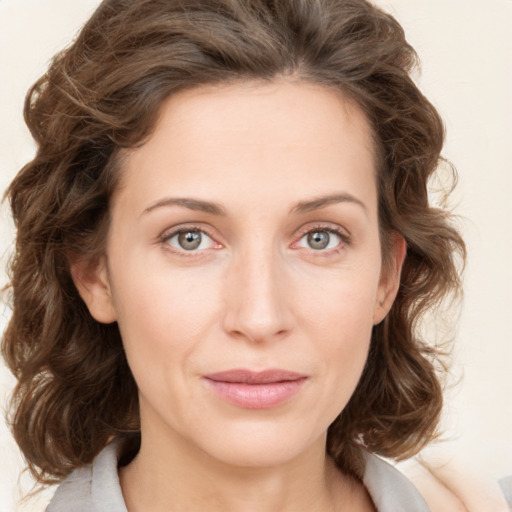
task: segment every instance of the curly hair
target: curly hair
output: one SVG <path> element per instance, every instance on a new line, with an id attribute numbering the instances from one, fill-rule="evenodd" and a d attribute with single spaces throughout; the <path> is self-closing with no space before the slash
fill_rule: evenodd
<path id="1" fill-rule="evenodd" d="M 369 358 L 354 395 L 328 431 L 327 450 L 341 468 L 357 472 L 362 448 L 395 459 L 413 455 L 435 436 L 443 400 L 438 350 L 418 335 L 418 319 L 461 288 L 458 262 L 465 259 L 465 246 L 447 211 L 429 204 L 427 183 L 440 164 L 445 129 L 439 115 L 410 78 L 418 60 L 396 19 L 364 0 L 104 0 L 70 47 L 56 56 L 49 69 L 28 92 L 25 104 L 25 119 L 39 148 L 34 159 L 20 170 L 7 191 L 17 231 L 16 244 L 10 267 L 13 312 L 2 342 L 2 353 L 17 380 L 12 407 L 13 434 L 40 484 L 61 480 L 74 469 L 90 462 L 111 439 L 136 436 L 139 428 L 137 387 L 127 363 L 117 324 L 104 325 L 93 320 L 72 281 L 69 261 L 74 257 L 94 258 L 102 253 L 109 226 L 109 203 L 119 181 L 122 149 L 138 146 L 152 133 L 163 101 L 178 90 L 210 84 L 249 80 L 272 81 L 284 75 L 335 89 L 355 101 L 371 123 L 378 160 L 379 219 L 384 260 L 391 233 L 398 232 L 406 239 L 407 251 L 397 298 L 387 318 L 373 329 Z"/>

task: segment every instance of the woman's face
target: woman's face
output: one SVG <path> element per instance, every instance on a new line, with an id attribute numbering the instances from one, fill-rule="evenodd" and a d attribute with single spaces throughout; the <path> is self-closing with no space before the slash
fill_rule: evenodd
<path id="1" fill-rule="evenodd" d="M 245 466 L 272 465 L 298 457 L 316 444 L 324 444 L 327 427 L 346 405 L 361 375 L 367 357 L 372 326 L 381 321 L 390 308 L 397 287 L 399 271 L 382 272 L 379 237 L 374 155 L 369 125 L 357 107 L 337 93 L 318 86 L 283 81 L 264 85 L 253 83 L 203 87 L 175 94 L 164 105 L 154 133 L 144 145 L 124 153 L 121 185 L 113 199 L 106 255 L 92 273 L 74 269 L 75 280 L 94 317 L 103 322 L 118 321 L 130 366 L 139 389 L 143 442 L 165 439 L 228 463 Z M 404 244 L 395 253 L 395 270 L 400 267 Z"/>

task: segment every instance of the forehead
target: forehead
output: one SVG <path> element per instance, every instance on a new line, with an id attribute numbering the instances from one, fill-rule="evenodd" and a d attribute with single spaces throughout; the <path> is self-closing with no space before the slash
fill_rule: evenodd
<path id="1" fill-rule="evenodd" d="M 158 121 L 151 139 L 156 143 L 159 136 L 168 137 L 173 131 L 176 136 L 199 135 L 230 137 L 238 144 L 245 137 L 245 143 L 270 147 L 278 143 L 291 145 L 307 141 L 327 146 L 343 144 L 346 133 L 341 134 L 342 124 L 348 122 L 354 136 L 350 142 L 354 143 L 356 139 L 372 154 L 374 149 L 373 144 L 372 128 L 359 106 L 349 97 L 340 91 L 317 84 L 296 80 L 288 81 L 283 78 L 274 82 L 242 81 L 226 84 L 206 85 L 184 90 L 170 96 L 161 107 Z"/>
<path id="2" fill-rule="evenodd" d="M 334 187 L 344 186 L 343 177 L 348 187 L 360 186 L 356 181 L 375 183 L 375 162 L 372 130 L 365 116 L 357 105 L 339 92 L 314 84 L 281 80 L 273 83 L 247 82 L 199 87 L 174 94 L 162 105 L 154 131 L 143 146 L 124 152 L 122 183 L 140 196 L 154 195 L 171 187 L 188 196 L 231 191 L 235 194 L 255 194 L 256 190 L 265 189 L 268 184 L 283 188 L 279 193 L 284 201 L 287 192 L 309 190 L 309 195 L 324 194 Z"/>

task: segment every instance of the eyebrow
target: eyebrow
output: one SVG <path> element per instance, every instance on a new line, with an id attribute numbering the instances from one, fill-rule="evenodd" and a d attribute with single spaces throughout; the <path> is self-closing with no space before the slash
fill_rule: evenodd
<path id="1" fill-rule="evenodd" d="M 180 206 L 191 210 L 205 212 L 214 215 L 225 216 L 227 211 L 220 205 L 218 203 L 190 198 L 164 198 L 151 205 L 144 210 L 141 215 L 146 214 L 158 208 L 170 206 Z"/>
<path id="2" fill-rule="evenodd" d="M 311 200 L 309 200 L 300 202 L 295 206 L 292 209 L 290 213 L 305 213 L 326 207 L 338 203 L 351 203 L 360 206 L 367 214 L 368 212 L 366 205 L 360 200 L 354 196 L 348 193 L 337 193 L 319 197 Z"/>
<path id="3" fill-rule="evenodd" d="M 190 198 L 164 198 L 154 203 L 148 207 L 142 212 L 141 216 L 150 212 L 158 208 L 172 206 L 180 206 L 191 210 L 198 211 L 214 215 L 223 216 L 227 215 L 225 208 L 217 203 L 209 201 Z M 305 213 L 319 209 L 338 203 L 350 203 L 358 205 L 367 213 L 367 207 L 363 202 L 354 196 L 348 193 L 337 193 L 299 202 L 290 211 L 290 213 Z"/>

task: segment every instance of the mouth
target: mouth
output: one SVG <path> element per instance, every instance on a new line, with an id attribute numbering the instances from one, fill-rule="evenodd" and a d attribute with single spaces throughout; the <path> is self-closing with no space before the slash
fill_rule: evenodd
<path id="1" fill-rule="evenodd" d="M 221 399 L 235 406 L 248 409 L 263 409 L 275 407 L 288 401 L 301 390 L 308 378 L 307 375 L 280 369 L 273 369 L 256 372 L 243 369 L 236 369 L 227 371 L 209 374 L 202 377 L 210 389 Z"/>

